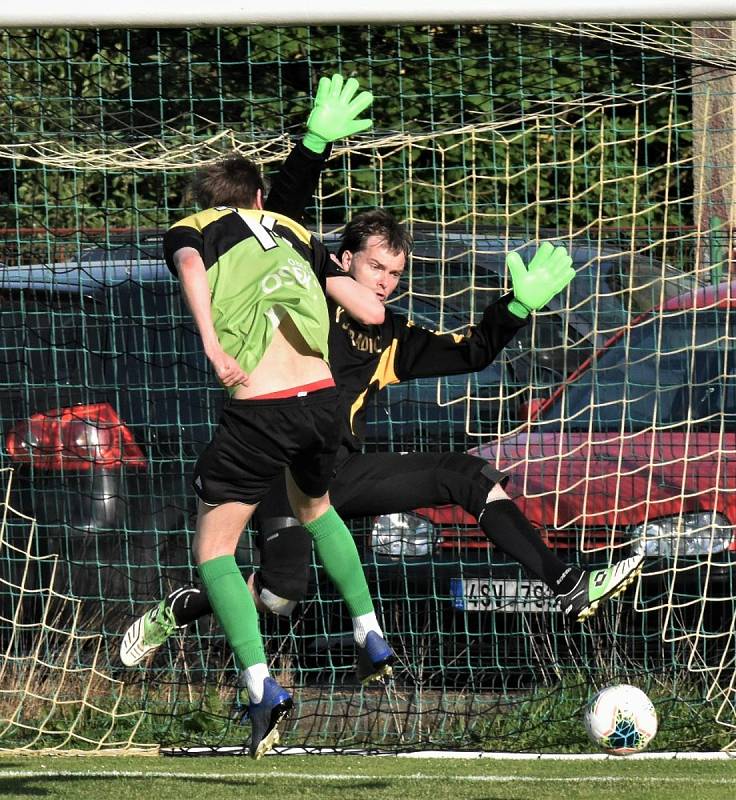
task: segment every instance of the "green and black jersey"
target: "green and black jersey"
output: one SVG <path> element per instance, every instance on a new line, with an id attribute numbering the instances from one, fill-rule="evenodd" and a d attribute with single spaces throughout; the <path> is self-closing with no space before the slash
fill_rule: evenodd
<path id="1" fill-rule="evenodd" d="M 324 291 L 327 277 L 336 271 L 324 246 L 299 224 L 279 213 L 249 209 L 212 208 L 192 215 L 174 224 L 164 235 L 164 252 L 168 268 L 176 275 L 173 259 L 174 253 L 182 247 L 193 247 L 201 256 L 207 271 L 213 323 L 220 344 L 227 353 L 235 358 L 246 373 L 251 372 L 260 361 L 284 315 L 290 317 L 310 348 L 328 361 L 328 315 Z"/>

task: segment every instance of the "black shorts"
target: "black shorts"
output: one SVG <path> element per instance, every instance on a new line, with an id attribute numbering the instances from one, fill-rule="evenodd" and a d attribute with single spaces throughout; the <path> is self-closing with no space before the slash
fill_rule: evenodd
<path id="1" fill-rule="evenodd" d="M 481 458 L 466 454 L 425 452 L 421 453 L 355 453 L 339 461 L 329 488 L 331 501 L 340 516 L 345 520 L 413 510 L 418 508 L 455 503 L 478 517 L 488 500 L 488 495 L 495 484 L 505 485 L 509 477 Z M 311 573 L 312 541 L 306 530 L 298 525 L 289 504 L 285 482 L 282 476 L 271 488 L 256 512 L 259 528 L 258 543 L 261 567 L 260 580 L 262 586 L 279 596 L 291 600 L 301 600 L 306 594 Z"/>
<path id="2" fill-rule="evenodd" d="M 232 501 L 254 504 L 259 502 L 268 491 L 274 480 L 288 467 L 298 487 L 309 497 L 324 496 L 332 477 L 337 450 L 341 439 L 339 397 L 338 389 L 331 387 L 310 393 L 305 396 L 263 400 L 230 400 L 224 409 L 214 436 L 196 463 L 193 481 L 194 490 L 203 502 L 213 506 Z"/>

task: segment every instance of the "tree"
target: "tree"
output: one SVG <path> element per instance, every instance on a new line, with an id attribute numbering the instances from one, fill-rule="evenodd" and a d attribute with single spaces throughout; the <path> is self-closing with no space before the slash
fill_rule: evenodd
<path id="1" fill-rule="evenodd" d="M 339 225 L 350 210 L 379 203 L 421 219 L 466 217 L 472 207 L 486 221 L 499 224 L 520 213 L 528 226 L 564 229 L 616 217 L 632 200 L 631 193 L 645 191 L 650 201 L 666 194 L 671 198 L 687 188 L 688 171 L 660 172 L 640 181 L 623 179 L 642 166 L 680 159 L 692 144 L 687 138 L 668 139 L 667 121 L 689 114 L 690 96 L 673 90 L 648 98 L 641 84 L 662 85 L 684 75 L 688 67 L 676 59 L 644 57 L 641 52 L 512 25 L 475 26 L 256 28 L 2 32 L 0 84 L 8 109 L 8 123 L 0 134 L 0 227 L 13 228 L 78 229 L 162 226 L 186 203 L 187 160 L 171 165 L 163 156 L 178 148 L 196 147 L 212 156 L 232 145 L 227 137 L 205 152 L 203 143 L 227 129 L 241 142 L 255 143 L 270 167 L 279 138 L 301 134 L 319 76 L 337 71 L 358 76 L 374 93 L 375 137 L 398 133 L 433 135 L 426 145 L 358 150 L 335 159 L 325 175 L 322 221 Z M 149 168 L 97 162 L 97 153 L 133 151 L 150 155 Z M 604 120 L 585 120 L 582 102 L 591 103 L 606 98 L 622 99 Z M 451 132 L 491 121 L 500 129 L 476 138 Z M 88 153 L 57 167 L 55 152 Z M 44 141 L 56 142 L 39 154 L 30 147 Z M 559 199 L 581 197 L 571 210 Z M 587 154 L 570 164 L 570 150 Z M 661 222 L 662 212 L 654 209 L 650 223 Z"/>

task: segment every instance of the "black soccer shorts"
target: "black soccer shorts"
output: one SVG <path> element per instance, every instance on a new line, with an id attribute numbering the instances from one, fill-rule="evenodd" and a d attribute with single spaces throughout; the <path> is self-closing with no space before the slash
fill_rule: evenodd
<path id="1" fill-rule="evenodd" d="M 488 494 L 495 484 L 505 485 L 509 477 L 477 456 L 447 452 L 425 453 L 354 453 L 336 463 L 336 473 L 329 486 L 331 503 L 344 520 L 412 510 L 417 508 L 456 503 L 477 517 L 486 504 Z M 276 481 L 256 512 L 259 530 L 257 541 L 260 552 L 260 585 L 280 597 L 298 601 L 306 595 L 311 573 L 312 539 L 294 518 L 288 499 L 283 475 Z"/>
<path id="2" fill-rule="evenodd" d="M 339 392 L 334 386 L 299 396 L 276 399 L 231 399 L 224 409 L 214 436 L 195 464 L 193 487 L 199 498 L 208 505 L 217 505 L 232 501 L 250 504 L 258 503 L 268 491 L 274 480 L 281 475 L 285 467 L 289 467 L 295 482 L 302 492 L 311 497 L 321 497 L 327 491 L 341 437 Z"/>

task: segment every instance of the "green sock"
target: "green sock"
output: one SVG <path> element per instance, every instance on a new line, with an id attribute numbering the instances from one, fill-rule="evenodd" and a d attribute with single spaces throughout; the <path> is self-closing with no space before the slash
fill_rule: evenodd
<path id="1" fill-rule="evenodd" d="M 207 561 L 199 565 L 198 570 L 213 610 L 235 655 L 237 666 L 242 669 L 258 663 L 267 663 L 259 626 L 258 617 L 254 602 L 235 560 L 234 556 L 222 556 Z"/>
<path id="2" fill-rule="evenodd" d="M 352 617 L 372 613 L 374 609 L 357 549 L 351 534 L 333 507 L 331 506 L 322 516 L 304 526 L 312 538 L 317 555 L 331 580 L 340 593 Z"/>

